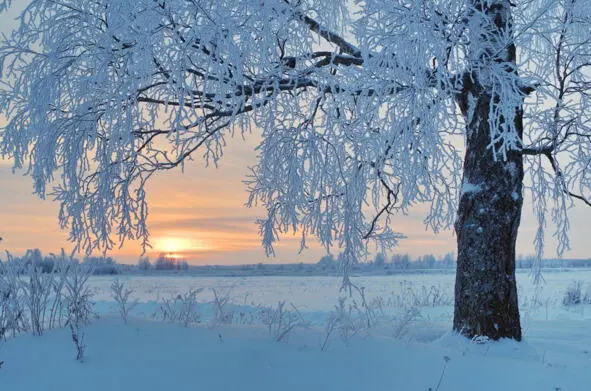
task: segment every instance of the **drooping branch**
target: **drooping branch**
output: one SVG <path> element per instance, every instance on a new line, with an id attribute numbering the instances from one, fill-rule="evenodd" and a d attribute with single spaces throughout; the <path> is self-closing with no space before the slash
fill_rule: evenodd
<path id="1" fill-rule="evenodd" d="M 361 50 L 356 46 L 349 42 L 343 37 L 324 26 L 314 19 L 296 10 L 295 9 L 294 15 L 305 23 L 310 29 L 312 31 L 317 34 L 328 42 L 336 45 L 342 52 L 357 58 L 361 58 L 362 54 Z M 292 5 L 289 0 L 284 0 L 286 4 Z"/>

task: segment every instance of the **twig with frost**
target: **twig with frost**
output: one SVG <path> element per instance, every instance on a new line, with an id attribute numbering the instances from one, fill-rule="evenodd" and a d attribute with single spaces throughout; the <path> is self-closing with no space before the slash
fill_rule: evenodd
<path id="1" fill-rule="evenodd" d="M 158 309 L 154 316 L 155 317 L 159 317 L 164 321 L 183 324 L 186 327 L 200 322 L 200 316 L 198 309 L 197 295 L 203 291 L 203 287 L 196 289 L 191 289 L 187 292 L 183 294 L 179 294 L 172 298 L 162 300 Z"/>
<path id="2" fill-rule="evenodd" d="M 393 336 L 394 338 L 399 339 L 403 337 L 407 330 L 410 323 L 421 316 L 420 311 L 415 307 L 410 307 L 406 309 L 398 319 L 394 319 L 394 323 Z"/>
<path id="3" fill-rule="evenodd" d="M 355 311 L 356 305 L 346 304 L 347 298 L 345 297 L 340 297 L 335 308 L 330 314 L 325 327 L 325 332 L 323 340 L 321 344 L 321 350 L 324 351 L 328 346 L 331 336 L 334 332 L 338 332 L 342 340 L 348 345 L 350 338 L 365 328 L 367 323 L 365 318 L 359 315 L 359 311 Z"/>
<path id="4" fill-rule="evenodd" d="M 228 291 L 223 292 L 218 292 L 218 290 L 212 287 L 212 291 L 214 296 L 214 301 L 213 303 L 215 312 L 214 317 L 212 321 L 213 325 L 227 324 L 231 324 L 233 320 L 234 316 L 234 311 L 230 309 L 228 305 L 230 301 L 230 296 Z"/>
<path id="5" fill-rule="evenodd" d="M 260 318 L 262 323 L 267 326 L 270 337 L 276 342 L 280 342 L 287 339 L 288 335 L 295 329 L 299 327 L 303 327 L 307 325 L 302 316 L 295 306 L 292 303 L 293 312 L 285 309 L 285 301 L 279 301 L 277 308 L 269 307 L 262 307 L 259 313 Z"/>
<path id="6" fill-rule="evenodd" d="M 435 389 L 429 388 L 429 391 L 438 391 L 441 385 L 442 381 L 444 377 L 445 371 L 448 363 L 451 359 L 449 358 L 451 357 L 445 356 L 442 358 L 444 359 L 444 363 L 440 377 L 437 385 Z"/>
<path id="7" fill-rule="evenodd" d="M 12 336 L 27 330 L 27 322 L 22 294 L 22 286 L 20 282 L 21 267 L 14 260 L 11 255 L 7 253 L 8 259 L 5 263 L 0 263 L 0 338 L 6 338 L 10 332 Z"/>
<path id="8" fill-rule="evenodd" d="M 133 292 L 133 289 L 125 287 L 123 282 L 122 282 L 117 278 L 115 278 L 111 286 L 112 295 L 116 302 L 118 306 L 119 312 L 124 323 L 127 324 L 128 316 L 131 311 L 139 304 L 137 299 L 130 301 L 130 297 Z"/>
<path id="9" fill-rule="evenodd" d="M 85 332 L 84 327 L 88 322 L 92 313 L 92 303 L 90 301 L 92 294 L 87 284 L 89 278 L 92 273 L 90 268 L 80 265 L 72 265 L 71 270 L 67 277 L 65 287 L 66 285 L 67 321 L 66 323 L 70 329 L 72 340 L 76 348 L 76 360 L 83 362 L 86 347 L 85 342 Z"/>

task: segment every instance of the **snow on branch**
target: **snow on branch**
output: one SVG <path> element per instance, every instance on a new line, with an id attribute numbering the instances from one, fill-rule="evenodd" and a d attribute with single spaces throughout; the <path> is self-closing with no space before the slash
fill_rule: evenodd
<path id="1" fill-rule="evenodd" d="M 537 0 L 509 7 L 497 7 L 503 0 L 428 0 L 414 1 L 368 0 L 352 9 L 341 0 L 242 0 L 135 0 L 59 1 L 33 0 L 21 16 L 19 29 L 0 40 L 0 111 L 9 120 L 0 132 L 0 153 L 32 176 L 38 196 L 51 196 L 60 202 L 60 221 L 81 250 L 108 249 L 128 239 L 139 239 L 148 246 L 146 183 L 157 172 L 178 168 L 199 157 L 214 165 L 222 156 L 227 139 L 236 133 L 261 132 L 258 159 L 248 180 L 250 205 L 263 204 L 268 215 L 259 222 L 267 253 L 283 232 L 301 232 L 303 249 L 308 236 L 316 236 L 325 247 L 344 246 L 347 262 L 355 262 L 371 242 L 388 249 L 403 236 L 393 230 L 396 213 L 406 213 L 415 203 L 431 204 L 426 223 L 436 231 L 453 225 L 460 180 L 462 150 L 454 139 L 470 127 L 479 96 L 467 93 L 469 82 L 490 94 L 490 158 L 499 159 L 516 150 L 528 156 L 539 149 L 552 148 L 552 156 L 567 155 L 562 164 L 563 186 L 589 200 L 590 101 L 589 14 L 584 1 Z M 497 32 L 490 14 L 498 9 L 500 18 L 511 18 L 512 31 Z M 516 124 L 518 110 L 524 111 L 524 125 Z"/>

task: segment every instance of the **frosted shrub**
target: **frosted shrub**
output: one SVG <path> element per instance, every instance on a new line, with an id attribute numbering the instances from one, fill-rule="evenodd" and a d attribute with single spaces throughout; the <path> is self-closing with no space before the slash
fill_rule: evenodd
<path id="1" fill-rule="evenodd" d="M 24 303 L 28 310 L 30 318 L 31 332 L 35 335 L 42 335 L 45 328 L 46 313 L 49 307 L 50 298 L 54 281 L 54 273 L 43 273 L 43 270 L 34 263 L 29 263 L 27 270 L 27 277 L 21 281 L 23 288 L 23 295 Z"/>
<path id="2" fill-rule="evenodd" d="M 586 303 L 591 305 L 591 287 L 585 295 L 583 292 L 583 281 L 572 281 L 567 289 L 564 294 L 562 302 L 564 306 L 567 306 Z"/>
<path id="3" fill-rule="evenodd" d="M 448 306 L 453 304 L 452 297 L 447 294 L 447 293 L 441 285 L 432 285 L 428 287 L 423 284 L 419 289 L 411 281 L 402 281 L 400 284 L 400 289 L 401 293 L 397 294 L 392 294 L 387 303 L 390 307 L 399 308 L 422 307 L 427 307 Z"/>
<path id="4" fill-rule="evenodd" d="M 10 334 L 13 336 L 21 332 L 27 331 L 27 321 L 22 294 L 21 284 L 19 282 L 20 269 L 16 263 L 12 261 L 10 254 L 8 262 L 0 263 L 0 338 L 6 338 Z"/>
<path id="5" fill-rule="evenodd" d="M 58 261 L 55 263 L 56 267 L 54 271 L 54 278 L 52 286 L 52 292 L 53 298 L 50 305 L 49 312 L 50 310 L 48 328 L 61 327 L 64 321 L 66 308 L 65 297 L 65 287 L 67 276 L 70 271 L 71 264 L 72 264 L 71 260 L 67 258 L 63 252 Z"/>
<path id="6" fill-rule="evenodd" d="M 86 345 L 84 341 L 85 337 L 85 326 L 88 322 L 92 314 L 92 303 L 90 301 L 92 294 L 87 284 L 88 280 L 92 273 L 91 269 L 83 265 L 72 265 L 66 279 L 65 286 L 65 301 L 67 304 L 67 318 L 66 325 L 70 328 L 72 340 L 76 348 L 76 360 L 83 362 Z"/>
<path id="7" fill-rule="evenodd" d="M 347 297 L 341 297 L 334 309 L 329 316 L 326 323 L 324 337 L 320 347 L 323 352 L 327 347 L 332 336 L 335 332 L 339 334 L 340 338 L 347 344 L 351 338 L 366 327 L 366 320 L 358 316 L 358 313 L 353 305 L 347 304 Z"/>
<path id="8" fill-rule="evenodd" d="M 406 333 L 411 323 L 421 317 L 421 313 L 417 307 L 410 307 L 405 309 L 404 309 L 402 313 L 393 319 L 393 331 L 392 336 L 397 339 L 402 338 Z"/>
<path id="9" fill-rule="evenodd" d="M 234 316 L 234 312 L 229 305 L 230 298 L 229 292 L 219 292 L 213 287 L 212 291 L 214 295 L 214 300 L 213 304 L 215 313 L 212 321 L 213 325 L 226 324 L 232 324 Z"/>
<path id="10" fill-rule="evenodd" d="M 46 329 L 61 326 L 64 315 L 64 306 L 63 289 L 71 261 L 63 252 L 59 257 L 54 255 L 43 258 L 38 250 L 29 250 L 23 258 L 16 258 L 8 254 L 8 260 L 0 266 L 0 337 L 6 337 L 9 333 L 15 335 L 21 332 L 30 332 L 36 335 L 41 335 Z"/>
<path id="11" fill-rule="evenodd" d="M 269 307 L 262 307 L 259 312 L 259 316 L 261 323 L 267 326 L 270 337 L 276 342 L 280 342 L 286 340 L 289 334 L 296 328 L 306 326 L 307 324 L 303 319 L 296 307 L 292 304 L 291 306 L 293 311 L 285 310 L 285 301 L 279 301 L 277 308 Z"/>
<path id="12" fill-rule="evenodd" d="M 23 260 L 25 265 L 25 277 L 18 280 L 22 285 L 23 299 L 29 315 L 31 332 L 36 335 L 42 335 L 45 329 L 61 326 L 64 313 L 64 288 L 68 274 L 72 269 L 72 259 L 66 255 L 63 249 L 60 257 L 52 254 L 48 257 L 42 258 L 39 250 L 28 251 Z"/>
<path id="13" fill-rule="evenodd" d="M 182 324 L 186 327 L 200 322 L 200 316 L 198 309 L 197 295 L 203 291 L 203 287 L 198 289 L 192 289 L 182 295 L 180 294 L 170 299 L 163 299 L 154 317 L 156 317 L 169 322 Z"/>
<path id="14" fill-rule="evenodd" d="M 123 283 L 117 278 L 115 278 L 111 286 L 112 295 L 116 302 L 118 306 L 119 312 L 124 323 L 127 323 L 128 316 L 131 311 L 137 306 L 138 302 L 137 300 L 130 301 L 130 296 L 133 292 L 133 289 L 125 287 Z"/>

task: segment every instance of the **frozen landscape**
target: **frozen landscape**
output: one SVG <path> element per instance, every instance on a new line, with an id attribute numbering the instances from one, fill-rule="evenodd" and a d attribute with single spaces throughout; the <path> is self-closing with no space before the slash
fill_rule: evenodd
<path id="1" fill-rule="evenodd" d="M 86 327 L 84 363 L 77 362 L 70 332 L 66 327 L 45 331 L 42 336 L 24 335 L 9 338 L 0 345 L 0 389 L 19 390 L 190 390 L 195 389 L 238 390 L 447 390 L 451 391 L 494 390 L 559 390 L 588 391 L 591 384 L 591 304 L 562 303 L 573 281 L 583 281 L 582 294 L 591 287 L 591 269 L 573 271 L 552 270 L 544 273 L 545 283 L 537 289 L 526 271 L 517 273 L 524 339 L 521 343 L 508 340 L 489 341 L 484 338 L 471 341 L 450 332 L 453 313 L 453 274 L 413 274 L 353 278 L 354 284 L 363 289 L 367 306 L 362 306 L 360 294 L 354 291 L 351 296 L 339 291 L 341 280 L 336 277 L 251 277 L 237 278 L 166 276 L 124 276 L 119 279 L 131 292 L 128 303 L 135 304 L 125 325 L 113 296 L 113 277 L 90 277 L 88 284 L 91 291 L 94 315 Z M 281 320 L 277 316 L 278 301 L 285 301 L 285 317 Z M 190 301 L 183 301 L 187 292 L 203 288 Z M 340 297 L 345 297 L 345 314 L 337 308 Z M 191 306 L 183 317 L 184 306 L 190 302 Z M 294 327 L 282 336 L 287 324 Z"/>
<path id="2" fill-rule="evenodd" d="M 0 0 L 0 391 L 158 391 L 162 390 L 319 391 L 591 391 L 591 37 L 591 0 Z"/>

